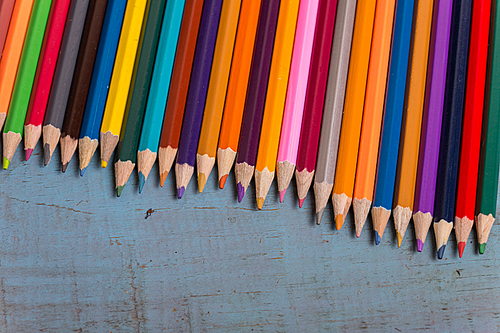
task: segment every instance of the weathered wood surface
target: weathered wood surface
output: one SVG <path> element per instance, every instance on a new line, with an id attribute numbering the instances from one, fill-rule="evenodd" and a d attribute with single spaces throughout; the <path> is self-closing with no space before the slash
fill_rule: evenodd
<path id="1" fill-rule="evenodd" d="M 392 221 L 388 227 L 382 243 L 375 247 L 370 220 L 358 240 L 355 235 L 351 212 L 341 231 L 333 231 L 331 203 L 320 226 L 315 226 L 313 194 L 309 193 L 303 208 L 299 210 L 294 186 L 284 204 L 279 203 L 275 183 L 261 212 L 256 211 L 253 183 L 242 204 L 238 204 L 233 177 L 229 178 L 225 191 L 218 190 L 215 174 L 210 178 L 203 194 L 197 194 L 196 182 L 192 181 L 182 200 L 177 200 L 172 173 L 163 189 L 159 187 L 156 168 L 142 195 L 137 194 L 138 177 L 132 176 L 120 199 L 115 196 L 113 168 L 101 170 L 96 156 L 83 178 L 79 178 L 77 162 L 71 163 L 66 174 L 62 174 L 58 150 L 48 167 L 43 167 L 42 151 L 39 146 L 28 164 L 22 160 L 23 154 L 18 151 L 8 171 L 2 171 L 0 182 L 2 220 L 0 232 L 0 332 L 159 332 L 241 331 L 298 332 L 334 331 L 403 332 L 422 330 L 441 332 L 500 332 L 500 307 L 499 226 L 494 226 L 484 256 L 476 254 L 475 233 L 471 234 L 463 259 L 458 258 L 454 235 L 450 239 L 443 261 L 436 260 L 432 233 L 428 237 L 423 253 L 416 253 L 413 227 L 408 230 L 402 248 L 398 249 Z M 145 218 L 149 209 L 155 210 L 149 218 Z"/>

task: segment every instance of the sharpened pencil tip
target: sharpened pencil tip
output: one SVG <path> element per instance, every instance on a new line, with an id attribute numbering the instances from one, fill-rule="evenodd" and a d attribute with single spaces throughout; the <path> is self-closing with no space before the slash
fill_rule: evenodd
<path id="1" fill-rule="evenodd" d="M 437 253 L 437 255 L 438 259 L 442 259 L 444 255 L 444 250 L 445 252 L 446 245 L 441 246 L 438 250 Z"/>
<path id="2" fill-rule="evenodd" d="M 206 184 L 206 177 L 204 173 L 198 173 L 198 183 L 199 193 L 202 193 Z"/>
<path id="3" fill-rule="evenodd" d="M 336 230 L 340 230 L 342 227 L 344 222 L 344 218 L 342 214 L 337 214 L 335 218 Z"/>
<path id="4" fill-rule="evenodd" d="M 257 198 L 257 207 L 260 211 L 263 207 L 264 201 L 266 199 L 262 198 Z"/>
<path id="5" fill-rule="evenodd" d="M 185 191 L 185 187 L 183 186 L 179 188 L 177 188 L 177 191 L 178 199 L 181 199 L 182 198 Z"/>
<path id="6" fill-rule="evenodd" d="M 123 191 L 124 187 L 125 186 L 118 186 L 117 189 L 117 197 L 120 197 Z"/>
<path id="7" fill-rule="evenodd" d="M 26 161 L 28 161 L 30 158 L 33 152 L 33 149 L 29 148 L 25 150 Z"/>
<path id="8" fill-rule="evenodd" d="M 168 172 L 165 172 L 161 174 L 160 177 L 160 186 L 163 187 L 168 175 Z"/>
<path id="9" fill-rule="evenodd" d="M 398 248 L 401 247 L 402 242 L 403 240 L 403 236 L 398 232 L 396 232 L 398 245 Z"/>
<path id="10" fill-rule="evenodd" d="M 47 166 L 50 162 L 51 159 L 50 146 L 49 144 L 45 144 L 44 147 L 44 165 Z"/>
<path id="11" fill-rule="evenodd" d="M 242 183 L 238 183 L 237 186 L 238 198 L 238 202 L 241 203 L 245 194 L 245 188 L 240 184 Z"/>
<path id="12" fill-rule="evenodd" d="M 86 168 L 84 168 L 80 170 L 80 176 L 83 177 L 85 173 Z"/>
<path id="13" fill-rule="evenodd" d="M 226 181 L 228 177 L 227 173 L 226 175 L 223 175 L 219 180 L 219 187 L 220 189 L 224 189 Z"/>
<path id="14" fill-rule="evenodd" d="M 101 159 L 101 167 L 103 168 L 107 168 L 108 162 L 105 161 Z"/>
<path id="15" fill-rule="evenodd" d="M 146 180 L 142 172 L 139 171 L 138 173 L 139 177 L 139 194 L 141 194 L 143 190 Z"/>
<path id="16" fill-rule="evenodd" d="M 305 200 L 305 198 L 301 199 L 299 197 L 299 208 L 302 208 L 302 206 Z"/>
<path id="17" fill-rule="evenodd" d="M 374 231 L 375 235 L 375 244 L 378 245 L 380 244 L 382 238 L 381 237 L 377 231 Z"/>
<path id="18" fill-rule="evenodd" d="M 458 242 L 459 257 L 462 258 L 463 253 L 465 248 L 466 243 L 464 242 Z"/>
<path id="19" fill-rule="evenodd" d="M 280 203 L 283 203 L 284 201 L 284 199 L 286 192 L 287 189 L 285 188 L 284 190 L 280 191 L 279 192 L 279 199 Z"/>
<path id="20" fill-rule="evenodd" d="M 317 225 L 320 225 L 321 223 L 322 217 L 324 213 L 325 209 L 326 208 L 322 208 L 319 212 L 316 213 L 316 221 Z"/>
<path id="21" fill-rule="evenodd" d="M 486 243 L 482 243 L 484 244 L 479 244 L 479 252 L 480 254 L 484 254 L 486 245 Z"/>
<path id="22" fill-rule="evenodd" d="M 423 251 L 424 243 L 424 242 L 419 239 L 417 239 L 417 250 L 418 252 L 422 252 Z"/>
<path id="23" fill-rule="evenodd" d="M 10 164 L 10 161 L 5 157 L 3 157 L 3 169 L 6 170 L 7 170 Z"/>
<path id="24" fill-rule="evenodd" d="M 64 164 L 62 164 L 62 172 L 65 173 L 68 166 L 68 163 Z"/>

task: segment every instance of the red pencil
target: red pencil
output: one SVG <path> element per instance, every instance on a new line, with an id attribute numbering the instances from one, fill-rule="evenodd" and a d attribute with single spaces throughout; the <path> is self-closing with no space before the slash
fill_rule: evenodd
<path id="1" fill-rule="evenodd" d="M 9 26 L 14 6 L 15 0 L 4 0 L 0 2 L 0 61 L 1 59 Z"/>
<path id="2" fill-rule="evenodd" d="M 454 226 L 459 250 L 459 255 L 461 258 L 474 221 L 478 173 L 480 150 L 481 134 L 485 87 L 490 20 L 491 0 L 475 0 L 473 4 L 468 70 L 465 103 L 460 161 L 455 220 Z"/>
<path id="3" fill-rule="evenodd" d="M 47 106 L 48 100 L 56 65 L 67 16 L 70 0 L 55 0 L 50 14 L 42 48 L 40 57 L 41 65 L 34 84 L 30 103 L 25 120 L 24 130 L 25 134 L 24 143 L 24 148 L 26 151 L 26 160 L 28 160 L 38 141 L 41 135 L 42 129 L 42 124 Z"/>

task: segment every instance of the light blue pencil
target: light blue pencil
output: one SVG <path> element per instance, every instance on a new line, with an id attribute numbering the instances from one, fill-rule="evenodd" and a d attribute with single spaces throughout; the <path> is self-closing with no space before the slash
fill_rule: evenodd
<path id="1" fill-rule="evenodd" d="M 106 11 L 93 73 L 84 116 L 80 133 L 79 146 L 79 150 L 80 174 L 83 175 L 98 145 L 99 133 L 110 82 L 119 39 L 127 1 L 121 0 L 109 0 Z"/>
<path id="2" fill-rule="evenodd" d="M 137 156 L 137 162 L 139 174 L 139 193 L 141 193 L 151 169 L 155 162 L 157 155 L 161 131 L 170 84 L 180 29 L 184 8 L 185 0 L 169 0 L 167 3 L 163 20 L 161 32 L 149 94 L 140 138 Z"/>

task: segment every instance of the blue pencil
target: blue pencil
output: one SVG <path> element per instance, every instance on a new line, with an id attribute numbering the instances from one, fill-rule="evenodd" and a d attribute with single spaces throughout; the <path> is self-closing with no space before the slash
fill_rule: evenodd
<path id="1" fill-rule="evenodd" d="M 410 45 L 412 22 L 414 6 L 414 0 L 407 1 L 397 1 L 396 14 L 394 25 L 389 75 L 386 94 L 386 99 L 379 153 L 379 157 L 375 190 L 373 202 L 372 216 L 376 245 L 380 243 L 382 236 L 391 213 L 396 172 L 404 102 Z"/>
<path id="2" fill-rule="evenodd" d="M 137 159 L 139 175 L 139 193 L 141 193 L 150 171 L 156 159 L 165 110 L 171 79 L 179 35 L 185 3 L 185 0 L 168 0 L 162 25 L 161 33 L 158 47 L 148 99 L 141 132 L 137 155 Z"/>
<path id="3" fill-rule="evenodd" d="M 212 63 L 222 4 L 222 0 L 206 0 L 204 4 L 194 59 L 193 66 L 181 133 L 178 153 L 175 170 L 176 170 L 176 179 L 178 198 L 182 198 L 185 190 L 191 178 L 193 173 L 202 121 Z"/>
<path id="4" fill-rule="evenodd" d="M 437 229 L 443 226 L 447 226 L 450 232 L 455 216 L 455 205 L 458 182 L 458 176 L 462 121 L 465 98 L 465 89 L 467 73 L 470 32 L 473 0 L 455 0 L 453 7 L 447 76 L 442 125 L 437 181 L 434 210 L 434 229 L 437 238 Z M 438 245 L 438 259 L 442 258 L 445 248 L 440 239 Z"/>
<path id="5" fill-rule="evenodd" d="M 109 0 L 102 29 L 99 45 L 90 87 L 84 116 L 80 133 L 79 146 L 80 172 L 82 177 L 98 145 L 99 133 L 108 91 L 115 58 L 123 20 L 127 1 L 121 0 Z"/>

